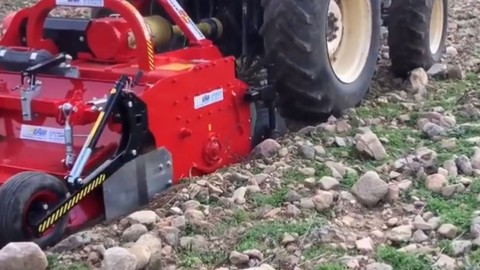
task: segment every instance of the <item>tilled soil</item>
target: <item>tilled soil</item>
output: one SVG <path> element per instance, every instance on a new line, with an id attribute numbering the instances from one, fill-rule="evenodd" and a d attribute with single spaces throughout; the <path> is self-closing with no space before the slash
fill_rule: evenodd
<path id="1" fill-rule="evenodd" d="M 308 126 L 277 141 L 267 140 L 255 149 L 256 159 L 235 165 L 208 176 L 190 179 L 145 209 L 114 223 L 102 224 L 71 236 L 46 252 L 49 259 L 49 269 L 147 269 L 345 269 L 412 269 L 480 269 L 480 126 L 478 122 L 480 115 L 480 4 L 475 0 L 458 0 L 451 4 L 448 46 L 444 59 L 445 71 L 429 75 L 430 83 L 420 86 L 394 78 L 389 73 L 388 46 L 383 47 L 373 87 L 362 106 L 347 111 L 343 117 L 315 126 Z M 2 4 L 0 14 L 16 9 L 26 3 L 12 2 Z M 415 74 L 426 72 L 418 69 Z"/>

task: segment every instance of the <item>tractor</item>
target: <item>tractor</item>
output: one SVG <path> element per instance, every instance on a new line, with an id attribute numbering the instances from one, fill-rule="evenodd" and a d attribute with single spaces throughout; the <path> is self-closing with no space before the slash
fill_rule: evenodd
<path id="1" fill-rule="evenodd" d="M 441 59 L 445 47 L 448 0 L 116 0 L 39 0 L 34 4 L 8 15 L 3 21 L 3 31 L 0 41 L 0 225 L 0 247 L 11 242 L 33 241 L 43 248 L 53 245 L 68 234 L 100 221 L 116 219 L 148 204 L 153 197 L 188 177 L 208 174 L 228 165 L 248 159 L 253 147 L 268 138 L 276 138 L 286 133 L 285 119 L 316 122 L 360 104 L 368 91 L 375 71 L 381 45 L 381 29 L 387 27 L 391 70 L 395 76 L 406 78 L 411 70 L 420 67 L 427 69 Z M 57 7 L 76 7 L 92 9 L 90 18 L 65 18 L 48 15 Z"/>

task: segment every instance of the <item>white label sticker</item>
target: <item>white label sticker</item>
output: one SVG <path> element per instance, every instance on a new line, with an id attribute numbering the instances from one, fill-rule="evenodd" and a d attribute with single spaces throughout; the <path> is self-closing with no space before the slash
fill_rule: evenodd
<path id="1" fill-rule="evenodd" d="M 86 7 L 104 7 L 104 0 L 56 0 L 56 5 L 59 6 L 67 6 Z"/>
<path id="2" fill-rule="evenodd" d="M 194 109 L 198 109 L 207 106 L 221 101 L 224 99 L 223 92 L 223 88 L 219 88 L 210 92 L 196 96 L 194 98 Z"/>
<path id="3" fill-rule="evenodd" d="M 25 139 L 52 143 L 63 144 L 65 143 L 65 134 L 64 129 L 39 126 L 27 125 L 25 124 L 21 126 L 20 137 L 21 139 Z"/>

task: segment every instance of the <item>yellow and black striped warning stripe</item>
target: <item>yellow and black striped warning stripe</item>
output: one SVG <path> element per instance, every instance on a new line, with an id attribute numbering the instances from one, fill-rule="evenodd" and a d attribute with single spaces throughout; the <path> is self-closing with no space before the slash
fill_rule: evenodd
<path id="1" fill-rule="evenodd" d="M 154 52 L 153 45 L 151 40 L 147 40 L 147 49 L 149 65 L 150 70 L 154 70 L 155 68 Z"/>
<path id="2" fill-rule="evenodd" d="M 42 234 L 73 208 L 75 206 L 84 198 L 94 190 L 105 182 L 106 178 L 107 178 L 105 173 L 102 173 L 79 190 L 61 205 L 44 220 L 38 227 L 38 233 Z"/>

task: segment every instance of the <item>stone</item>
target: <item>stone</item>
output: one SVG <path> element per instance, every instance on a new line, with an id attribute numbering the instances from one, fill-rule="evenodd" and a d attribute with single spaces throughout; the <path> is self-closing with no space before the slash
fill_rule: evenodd
<path id="1" fill-rule="evenodd" d="M 285 201 L 288 202 L 292 203 L 298 201 L 300 201 L 301 197 L 295 190 L 288 190 L 286 194 L 285 195 Z"/>
<path id="2" fill-rule="evenodd" d="M 445 128 L 441 127 L 441 126 L 434 123 L 428 122 L 423 126 L 422 131 L 431 139 L 436 139 L 446 134 L 446 132 Z"/>
<path id="3" fill-rule="evenodd" d="M 328 209 L 332 206 L 333 202 L 333 195 L 332 193 L 327 191 L 323 191 L 319 190 L 316 195 L 312 198 L 314 204 L 317 211 L 322 211 Z"/>
<path id="4" fill-rule="evenodd" d="M 394 227 L 399 221 L 399 219 L 395 217 L 393 217 L 387 220 L 387 226 L 392 227 Z"/>
<path id="5" fill-rule="evenodd" d="M 474 238 L 479 237 L 480 237 L 480 216 L 476 216 L 478 217 L 473 218 L 471 222 L 470 229 L 470 233 Z"/>
<path id="6" fill-rule="evenodd" d="M 51 247 L 50 251 L 56 253 L 60 253 L 73 250 L 88 244 L 91 243 L 92 239 L 89 231 L 85 231 L 87 232 L 82 232 L 69 236 L 63 240 L 61 241 L 52 248 Z"/>
<path id="7" fill-rule="evenodd" d="M 153 252 L 157 250 L 161 250 L 162 246 L 162 243 L 160 238 L 156 236 L 153 232 L 142 235 L 135 243 L 137 245 L 142 245 L 147 247 Z"/>
<path id="8" fill-rule="evenodd" d="M 388 192 L 388 187 L 387 183 L 382 180 L 378 174 L 374 171 L 369 171 L 362 175 L 359 179 L 352 187 L 352 192 L 357 198 L 359 202 L 368 207 L 372 207 L 376 205 Z"/>
<path id="9" fill-rule="evenodd" d="M 388 189 L 387 193 L 384 198 L 385 201 L 389 203 L 393 203 L 399 200 L 400 198 L 400 189 L 399 185 L 395 184 L 388 184 Z"/>
<path id="10" fill-rule="evenodd" d="M 102 264 L 102 270 L 120 270 L 118 269 L 127 270 L 136 270 L 137 266 L 137 260 L 135 255 L 131 254 L 127 249 L 120 247 L 113 247 L 105 250 L 104 258 Z"/>
<path id="11" fill-rule="evenodd" d="M 186 220 L 185 216 L 180 216 L 172 218 L 171 222 L 171 226 L 179 229 L 182 230 L 186 229 Z"/>
<path id="12" fill-rule="evenodd" d="M 449 57 L 453 57 L 457 56 L 458 52 L 458 51 L 455 47 L 451 46 L 447 46 L 449 47 L 446 47 L 446 53 Z"/>
<path id="13" fill-rule="evenodd" d="M 340 187 L 340 183 L 339 182 L 336 178 L 328 176 L 324 176 L 319 180 L 319 184 L 318 182 L 320 188 L 327 191 L 337 189 Z"/>
<path id="14" fill-rule="evenodd" d="M 148 246 L 141 245 L 137 244 L 134 244 L 133 246 L 128 249 L 128 252 L 135 256 L 137 264 L 135 269 L 144 269 L 148 264 L 150 260 L 152 253 L 152 252 Z"/>
<path id="15" fill-rule="evenodd" d="M 418 229 L 413 233 L 412 238 L 413 242 L 418 243 L 420 243 L 428 240 L 429 239 L 428 237 L 422 230 Z"/>
<path id="16" fill-rule="evenodd" d="M 239 266 L 246 264 L 249 262 L 249 256 L 236 251 L 232 251 L 229 256 L 229 258 L 230 262 L 234 265 Z"/>
<path id="17" fill-rule="evenodd" d="M 129 242 L 134 242 L 138 240 L 142 235 L 148 232 L 148 230 L 146 226 L 142 224 L 138 223 L 136 224 L 134 224 L 127 228 L 122 234 L 122 240 Z"/>
<path id="18" fill-rule="evenodd" d="M 465 72 L 461 66 L 459 65 L 455 65 L 450 67 L 447 69 L 447 78 L 455 80 L 464 80 L 466 76 Z"/>
<path id="19" fill-rule="evenodd" d="M 367 254 L 373 251 L 374 247 L 373 240 L 369 237 L 367 237 L 356 241 L 355 243 L 357 250 L 358 250 L 363 254 Z"/>
<path id="20" fill-rule="evenodd" d="M 455 259 L 452 258 L 444 254 L 440 254 L 437 259 L 435 263 L 434 262 L 433 267 L 436 267 L 437 269 L 448 270 L 456 270 L 457 268 Z"/>
<path id="21" fill-rule="evenodd" d="M 300 167 L 299 172 L 306 176 L 313 176 L 315 173 L 315 169 L 310 167 L 303 167 L 305 168 L 301 168 Z"/>
<path id="22" fill-rule="evenodd" d="M 284 233 L 281 243 L 284 245 L 287 245 L 296 241 L 296 238 L 292 235 L 289 233 Z"/>
<path id="23" fill-rule="evenodd" d="M 315 187 L 317 183 L 315 178 L 313 177 L 309 177 L 305 179 L 304 179 L 303 183 L 305 187 L 309 188 L 313 188 Z"/>
<path id="24" fill-rule="evenodd" d="M 450 245 L 451 251 L 451 255 L 455 257 L 461 256 L 466 254 L 469 253 L 472 247 L 472 242 L 467 240 L 453 240 Z"/>
<path id="25" fill-rule="evenodd" d="M 245 194 L 246 196 L 247 188 L 245 187 L 238 187 L 234 192 L 232 196 L 233 201 L 236 203 L 241 205 L 246 203 Z"/>
<path id="26" fill-rule="evenodd" d="M 387 239 L 388 239 L 394 242 L 405 242 L 409 241 L 412 236 L 412 231 L 413 227 L 409 225 L 401 225 L 394 228 L 387 232 Z"/>
<path id="27" fill-rule="evenodd" d="M 156 222 L 160 220 L 159 216 L 153 211 L 149 210 L 141 210 L 143 211 L 138 211 L 131 214 L 126 218 L 129 223 L 133 225 L 139 223 L 148 226 L 155 224 Z"/>
<path id="28" fill-rule="evenodd" d="M 386 158 L 387 154 L 385 149 L 377 136 L 377 135 L 370 131 L 365 132 L 365 133 L 357 135 L 356 142 L 356 146 L 357 150 L 375 159 L 376 160 L 382 160 Z"/>
<path id="29" fill-rule="evenodd" d="M 428 222 L 432 227 L 433 230 L 435 230 L 439 228 L 441 226 L 442 222 L 440 217 L 432 217 L 432 218 L 428 220 Z"/>
<path id="30" fill-rule="evenodd" d="M 292 204 L 288 204 L 286 208 L 286 215 L 289 217 L 297 217 L 301 214 L 301 210 L 296 206 Z"/>
<path id="31" fill-rule="evenodd" d="M 418 215 L 414 218 L 413 225 L 415 229 L 424 230 L 433 230 L 433 228 L 432 224 L 429 223 L 424 220 L 421 216 Z"/>
<path id="32" fill-rule="evenodd" d="M 299 145 L 297 148 L 297 150 L 299 154 L 302 158 L 313 160 L 315 157 L 315 152 L 316 152 L 314 147 L 309 145 Z"/>
<path id="33" fill-rule="evenodd" d="M 415 69 L 411 71 L 409 78 L 412 88 L 415 92 L 420 92 L 425 91 L 429 81 L 427 72 L 422 68 L 421 67 Z"/>
<path id="34" fill-rule="evenodd" d="M 464 155 L 461 155 L 455 159 L 455 162 L 457 166 L 459 173 L 469 176 L 472 175 L 473 171 L 472 163 L 468 157 Z"/>
<path id="35" fill-rule="evenodd" d="M 427 177 L 425 181 L 425 185 L 428 190 L 435 192 L 441 192 L 442 189 L 448 182 L 445 176 L 441 174 L 436 173 L 428 176 Z"/>
<path id="36" fill-rule="evenodd" d="M 455 161 L 450 159 L 451 160 L 446 160 L 443 165 L 443 166 L 448 172 L 448 176 L 451 177 L 457 177 L 458 175 L 458 169 L 456 164 Z"/>
<path id="37" fill-rule="evenodd" d="M 366 265 L 366 270 L 394 270 L 392 266 L 389 265 L 384 263 L 380 263 L 376 262 L 377 263 L 373 263 Z"/>
<path id="38" fill-rule="evenodd" d="M 458 228 L 455 225 L 451 224 L 443 224 L 438 228 L 437 232 L 442 236 L 449 239 L 454 239 L 456 236 L 458 232 Z"/>
<path id="39" fill-rule="evenodd" d="M 480 147 L 474 147 L 474 153 L 472 157 L 470 159 L 472 166 L 473 169 L 480 169 Z"/>
<path id="40" fill-rule="evenodd" d="M 315 207 L 315 205 L 312 198 L 302 198 L 300 201 L 300 207 L 304 209 L 314 209 Z"/>
<path id="41" fill-rule="evenodd" d="M 46 256 L 38 245 L 32 242 L 12 242 L 3 247 L 0 251 L 0 270 L 43 270 L 47 269 L 48 263 Z"/>
<path id="42" fill-rule="evenodd" d="M 276 141 L 272 139 L 266 139 L 260 143 L 254 148 L 253 153 L 254 158 L 271 158 L 276 155 L 278 151 L 282 148 L 280 144 Z"/>
<path id="43" fill-rule="evenodd" d="M 443 187 L 441 190 L 441 192 L 442 196 L 447 197 L 451 197 L 453 194 L 458 193 L 465 191 L 465 187 L 462 183 L 458 183 L 456 184 L 448 185 Z"/>
<path id="44" fill-rule="evenodd" d="M 185 215 L 184 215 L 187 221 L 187 222 L 195 224 L 205 219 L 205 215 L 202 211 L 195 209 L 188 209 L 185 211 Z"/>
<path id="45" fill-rule="evenodd" d="M 243 254 L 247 255 L 252 259 L 256 259 L 260 261 L 264 260 L 264 256 L 260 250 L 256 249 L 249 249 L 251 250 L 247 250 L 243 251 Z"/>

